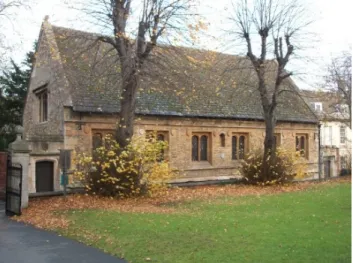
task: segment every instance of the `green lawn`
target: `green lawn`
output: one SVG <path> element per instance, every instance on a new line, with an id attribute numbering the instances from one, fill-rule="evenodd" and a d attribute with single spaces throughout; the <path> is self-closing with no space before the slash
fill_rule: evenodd
<path id="1" fill-rule="evenodd" d="M 185 203 L 171 204 L 181 213 L 171 214 L 154 214 L 107 212 L 97 210 L 71 211 L 66 215 L 75 222 L 64 234 L 102 249 L 112 254 L 126 258 L 130 262 L 178 262 L 182 263 L 193 262 L 231 262 L 351 262 L 351 184 L 336 184 L 334 185 L 321 185 L 316 188 L 300 192 L 285 193 L 276 195 L 236 197 L 225 197 L 205 201 L 195 200 Z"/>

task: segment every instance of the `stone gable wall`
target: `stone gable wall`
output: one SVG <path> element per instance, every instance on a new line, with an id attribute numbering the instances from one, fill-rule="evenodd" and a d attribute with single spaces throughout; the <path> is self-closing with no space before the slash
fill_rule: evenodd
<path id="1" fill-rule="evenodd" d="M 44 23 L 38 45 L 39 45 L 36 54 L 36 62 L 31 76 L 31 80 L 28 92 L 23 116 L 24 138 L 28 141 L 37 143 L 44 142 L 63 142 L 63 136 L 64 132 L 63 127 L 63 105 L 66 105 L 70 103 L 70 97 L 67 93 L 69 92 L 68 85 L 64 75 L 62 66 L 54 37 L 50 29 L 50 25 Z M 41 87 L 47 84 L 46 88 L 48 92 L 48 119 L 44 122 L 39 122 L 39 100 L 37 96 L 33 91 L 36 89 Z M 37 146 L 33 144 L 34 149 L 35 151 Z"/>

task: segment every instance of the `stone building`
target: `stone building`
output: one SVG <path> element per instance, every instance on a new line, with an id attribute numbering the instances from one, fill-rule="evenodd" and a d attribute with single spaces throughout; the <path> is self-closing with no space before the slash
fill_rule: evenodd
<path id="1" fill-rule="evenodd" d="M 187 48 L 164 46 L 154 50 L 145 73 L 141 73 L 142 78 L 137 100 L 135 134 L 142 136 L 148 131 L 157 131 L 161 138 L 168 141 L 169 147 L 165 154 L 171 166 L 182 171 L 184 175 L 174 181 L 198 181 L 233 178 L 239 175 L 238 168 L 241 160 L 247 152 L 262 147 L 265 132 L 259 96 L 256 86 L 256 78 L 247 60 L 239 57 Z M 58 165 L 59 149 L 68 149 L 91 152 L 95 142 L 106 134 L 114 132 L 119 110 L 119 76 L 120 69 L 113 49 L 107 44 L 97 41 L 97 35 L 89 33 L 53 26 L 48 21 L 44 21 L 39 37 L 35 64 L 32 74 L 23 119 L 25 139 L 30 143 L 31 149 L 29 175 L 29 192 L 60 190 L 60 173 Z M 293 150 L 300 149 L 304 152 L 303 161 L 308 163 L 308 173 L 313 176 L 318 176 L 318 125 L 316 117 L 310 108 L 298 94 L 298 89 L 292 80 L 288 79 L 283 85 L 277 109 L 278 123 L 276 130 L 277 144 Z"/>

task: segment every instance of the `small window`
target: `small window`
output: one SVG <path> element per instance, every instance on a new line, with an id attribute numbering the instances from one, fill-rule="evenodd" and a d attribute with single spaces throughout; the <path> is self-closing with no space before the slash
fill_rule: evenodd
<path id="1" fill-rule="evenodd" d="M 192 161 L 199 161 L 199 137 L 195 135 L 192 138 Z"/>
<path id="2" fill-rule="evenodd" d="M 239 138 L 239 159 L 244 159 L 245 151 L 245 136 L 241 135 Z"/>
<path id="3" fill-rule="evenodd" d="M 332 145 L 333 140 L 332 127 L 333 126 L 329 126 L 328 128 L 328 132 L 329 136 L 328 135 L 329 141 L 329 145 Z"/>
<path id="4" fill-rule="evenodd" d="M 44 122 L 48 120 L 48 93 L 46 89 L 41 92 L 37 94 L 39 102 L 39 122 Z"/>
<path id="5" fill-rule="evenodd" d="M 222 133 L 220 135 L 220 145 L 221 147 L 225 147 L 225 135 L 226 134 Z"/>
<path id="6" fill-rule="evenodd" d="M 237 142 L 237 138 L 238 140 L 237 136 L 232 136 L 232 159 L 235 160 L 236 160 L 238 156 L 237 151 L 238 153 L 237 149 L 238 151 Z"/>
<path id="7" fill-rule="evenodd" d="M 232 160 L 244 159 L 247 149 L 247 140 L 248 136 L 244 134 L 234 134 L 232 137 Z"/>
<path id="8" fill-rule="evenodd" d="M 103 145 L 102 141 L 103 143 L 103 137 L 102 133 L 94 133 L 92 137 L 92 147 L 94 150 L 102 146 Z"/>
<path id="9" fill-rule="evenodd" d="M 160 153 L 160 155 L 157 159 L 157 161 L 163 161 L 164 159 L 165 152 L 163 148 Z M 163 141 L 161 142 L 165 141 L 165 137 L 164 134 L 159 133 L 158 135 L 157 133 L 157 141 Z"/>
<path id="10" fill-rule="evenodd" d="M 169 139 L 168 132 L 169 131 L 159 131 L 147 130 L 145 134 L 146 138 L 149 142 L 152 142 L 156 140 L 159 141 L 163 141 L 168 142 L 168 137 Z M 167 149 L 162 149 L 160 155 L 157 159 L 157 161 L 161 161 L 165 160 Z"/>
<path id="11" fill-rule="evenodd" d="M 207 161 L 208 149 L 208 136 L 204 135 L 201 136 L 200 150 L 200 154 L 201 152 L 200 157 L 201 157 L 200 160 L 203 161 Z"/>
<path id="12" fill-rule="evenodd" d="M 209 135 L 207 134 L 194 134 L 192 137 L 192 161 L 208 161 L 209 159 Z"/>
<path id="13" fill-rule="evenodd" d="M 308 146 L 307 135 L 305 134 L 297 134 L 296 137 L 296 151 L 299 152 L 302 157 L 308 158 Z"/>
<path id="14" fill-rule="evenodd" d="M 341 144 L 345 144 L 346 142 L 346 128 L 345 126 L 341 126 L 340 129 L 340 142 Z"/>
<path id="15" fill-rule="evenodd" d="M 346 156 L 342 156 L 340 157 L 341 165 L 341 169 L 347 169 L 348 165 L 347 164 L 347 157 Z"/>
<path id="16" fill-rule="evenodd" d="M 113 140 L 114 138 L 114 131 L 104 130 L 93 130 L 92 133 L 92 150 L 94 150 L 102 146 L 103 146 L 104 140 L 106 136 L 111 136 Z"/>
<path id="17" fill-rule="evenodd" d="M 274 143 L 273 141 L 274 145 L 274 149 L 277 149 L 277 147 L 280 147 L 281 143 L 281 135 L 279 134 L 275 134 L 274 137 Z"/>
<path id="18" fill-rule="evenodd" d="M 157 134 L 157 141 L 164 141 L 165 139 L 163 134 Z"/>
<path id="19" fill-rule="evenodd" d="M 322 110 L 322 103 L 320 102 L 316 102 L 315 101 L 314 106 L 315 111 L 321 112 Z"/>

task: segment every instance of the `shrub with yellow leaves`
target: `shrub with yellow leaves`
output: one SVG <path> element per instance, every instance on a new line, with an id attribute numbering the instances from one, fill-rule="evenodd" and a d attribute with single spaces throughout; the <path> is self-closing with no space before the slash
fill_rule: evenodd
<path id="1" fill-rule="evenodd" d="M 84 184 L 88 192 L 93 194 L 117 197 L 121 197 L 144 194 L 154 195 L 167 188 L 167 183 L 171 178 L 176 176 L 176 172 L 172 170 L 166 160 L 164 160 L 164 151 L 167 147 L 167 143 L 159 140 L 152 134 L 146 138 L 139 136 L 134 136 L 132 140 L 125 149 L 120 148 L 119 144 L 110 136 L 105 136 L 103 146 L 94 150 L 92 155 L 85 153 L 76 153 L 76 158 L 75 162 L 77 167 L 73 176 Z"/>
<path id="2" fill-rule="evenodd" d="M 273 161 L 269 166 L 269 174 L 263 175 L 261 171 L 263 160 L 263 150 L 259 149 L 252 152 L 246 156 L 242 163 L 240 171 L 243 176 L 248 183 L 253 184 L 266 185 L 287 183 L 292 181 L 294 178 L 301 179 L 307 177 L 307 163 L 305 159 L 301 156 L 299 152 L 295 152 L 291 151 L 281 148 L 277 148 L 275 157 Z"/>

